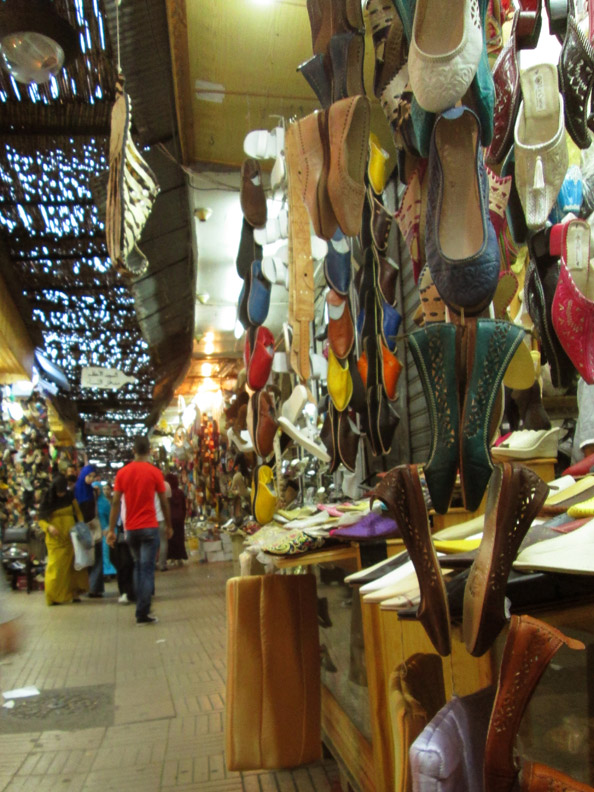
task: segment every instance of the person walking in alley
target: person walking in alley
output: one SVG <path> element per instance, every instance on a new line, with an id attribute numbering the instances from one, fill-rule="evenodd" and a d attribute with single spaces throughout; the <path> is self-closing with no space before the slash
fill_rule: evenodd
<path id="1" fill-rule="evenodd" d="M 156 492 L 165 518 L 168 539 L 173 534 L 164 478 L 160 470 L 149 462 L 150 448 L 147 437 L 136 437 L 134 444 L 134 461 L 126 465 L 118 471 L 114 484 L 107 541 L 112 548 L 116 541 L 115 527 L 121 505 L 123 522 L 126 533 L 126 539 L 135 562 L 136 614 L 136 623 L 140 625 L 156 623 L 158 618 L 150 614 L 151 599 L 154 588 L 154 574 L 156 557 L 159 546 L 159 528 L 154 502 Z"/>

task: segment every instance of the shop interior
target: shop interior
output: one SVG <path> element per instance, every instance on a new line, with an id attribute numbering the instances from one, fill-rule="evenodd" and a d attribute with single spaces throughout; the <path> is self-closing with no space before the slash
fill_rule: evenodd
<path id="1" fill-rule="evenodd" d="M 91 464 L 103 489 L 130 460 L 134 437 L 148 435 L 152 463 L 177 478 L 185 500 L 184 563 L 227 569 L 226 770 L 295 769 L 330 755 L 338 764 L 342 792 L 594 790 L 594 608 L 594 159 L 591 95 L 594 82 L 594 7 L 585 0 L 33 0 L 0 3 L 0 514 L 2 565 L 14 598 L 43 596 L 47 554 L 38 511 L 53 477 Z"/>

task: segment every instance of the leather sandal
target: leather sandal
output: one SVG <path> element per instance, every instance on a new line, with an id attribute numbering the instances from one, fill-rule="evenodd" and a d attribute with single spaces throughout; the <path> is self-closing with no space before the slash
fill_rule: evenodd
<path id="1" fill-rule="evenodd" d="M 513 615 L 501 662 L 497 690 L 486 741 L 484 769 L 484 792 L 510 792 L 517 779 L 519 768 L 514 756 L 514 744 L 523 715 L 537 685 L 553 656 L 564 645 L 574 650 L 585 649 L 583 642 L 569 638 L 553 627 L 528 615 L 519 616 Z"/>
<path id="2" fill-rule="evenodd" d="M 471 568 L 464 595 L 463 630 L 465 645 L 470 654 L 480 657 L 489 649 L 506 621 L 504 601 L 508 575 L 523 539 L 545 500 L 549 489 L 536 473 L 519 464 L 506 463 L 496 466 L 491 477 L 486 505 L 483 535 L 478 554 Z"/>
<path id="3" fill-rule="evenodd" d="M 443 656 L 450 654 L 451 648 L 449 613 L 444 582 L 432 542 L 425 502 L 416 465 L 403 465 L 394 468 L 385 475 L 371 494 L 371 506 L 376 498 L 382 501 L 399 527 L 401 535 L 414 566 L 418 577 L 421 597 L 416 617 L 420 621 L 437 652 Z"/>

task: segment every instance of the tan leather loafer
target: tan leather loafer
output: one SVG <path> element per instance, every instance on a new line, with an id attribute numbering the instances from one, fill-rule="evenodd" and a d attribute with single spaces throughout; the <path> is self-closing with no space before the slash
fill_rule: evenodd
<path id="1" fill-rule="evenodd" d="M 346 236 L 355 236 L 360 233 L 365 195 L 364 177 L 365 173 L 370 123 L 370 101 L 364 96 L 357 96 L 341 100 L 333 104 L 328 111 L 328 133 L 330 148 L 330 162 L 327 187 L 330 201 L 339 225 Z"/>
<path id="2" fill-rule="evenodd" d="M 330 240 L 336 231 L 338 223 L 329 198 L 326 184 L 328 176 L 329 158 L 327 131 L 327 111 L 317 111 L 295 123 L 295 129 L 299 152 L 299 166 L 297 170 L 297 177 L 303 201 L 307 208 L 316 235 L 323 239 Z"/>

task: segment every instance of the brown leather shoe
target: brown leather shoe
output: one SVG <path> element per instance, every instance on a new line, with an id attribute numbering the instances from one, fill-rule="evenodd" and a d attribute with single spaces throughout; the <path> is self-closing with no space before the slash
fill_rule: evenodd
<path id="1" fill-rule="evenodd" d="M 506 622 L 504 603 L 507 579 L 521 543 L 547 496 L 549 488 L 536 473 L 518 463 L 506 463 L 496 466 L 491 477 L 485 510 L 486 515 L 483 536 L 477 557 L 473 563 L 465 589 L 463 619 L 463 630 L 465 645 L 471 655 L 480 656 L 488 650 Z"/>
<path id="2" fill-rule="evenodd" d="M 510 792 L 516 780 L 519 770 L 514 758 L 514 743 L 524 712 L 541 677 L 555 653 L 564 645 L 572 649 L 585 649 L 583 642 L 569 638 L 553 627 L 533 617 L 513 615 L 501 662 L 497 691 L 489 725 L 485 750 L 484 792 Z"/>
<path id="3" fill-rule="evenodd" d="M 564 774 L 559 771 L 540 763 L 527 762 L 523 764 L 521 775 L 521 792 L 593 792 L 593 787 L 582 783 Z"/>
<path id="4" fill-rule="evenodd" d="M 275 417 L 272 398 L 265 389 L 255 392 L 250 398 L 249 402 L 247 420 L 248 428 L 252 442 L 257 454 L 265 459 L 272 454 L 274 438 L 279 427 Z"/>
<path id="5" fill-rule="evenodd" d="M 349 416 L 348 409 L 339 414 L 337 436 L 338 448 L 340 459 L 344 465 L 349 471 L 354 472 L 359 445 L 361 441 L 361 435 L 356 426 Z"/>
<path id="6" fill-rule="evenodd" d="M 336 102 L 345 98 L 364 94 L 363 68 L 365 47 L 363 34 L 351 32 L 332 35 L 329 44 L 329 53 L 331 62 L 332 80 L 332 101 Z"/>
<path id="7" fill-rule="evenodd" d="M 450 655 L 451 648 L 449 613 L 444 582 L 432 542 L 426 507 L 421 487 L 417 465 L 401 465 L 390 470 L 380 481 L 371 495 L 371 504 L 377 498 L 385 504 L 392 518 L 396 521 L 418 577 L 420 589 L 420 602 L 416 617 L 422 624 L 437 652 L 443 656 Z"/>
<path id="8" fill-rule="evenodd" d="M 240 203 L 243 214 L 248 223 L 255 228 L 262 228 L 266 226 L 267 218 L 267 208 L 266 199 L 262 182 L 262 176 L 260 164 L 256 159 L 248 158 L 242 163 L 241 174 Z"/>
<path id="9" fill-rule="evenodd" d="M 316 236 L 329 241 L 337 230 L 338 222 L 331 204 L 327 189 L 328 170 L 330 161 L 329 145 L 327 135 L 327 111 L 316 111 L 294 124 L 299 151 L 299 166 L 296 173 L 303 201 L 307 208 Z"/>
<path id="10" fill-rule="evenodd" d="M 355 236 L 360 233 L 365 193 L 364 180 L 370 123 L 370 102 L 364 95 L 341 100 L 333 104 L 328 111 L 328 134 L 331 154 L 327 188 L 330 201 L 340 228 L 346 236 Z"/>
<path id="11" fill-rule="evenodd" d="M 354 327 L 347 297 L 341 296 L 331 289 L 327 295 L 326 299 L 328 306 L 328 339 L 331 347 L 336 357 L 342 360 L 347 358 L 353 346 L 354 340 Z"/>
<path id="12" fill-rule="evenodd" d="M 313 54 L 327 53 L 330 38 L 334 35 L 352 31 L 364 31 L 364 24 L 360 0 L 307 0 L 306 4 L 309 15 L 312 39 Z"/>

